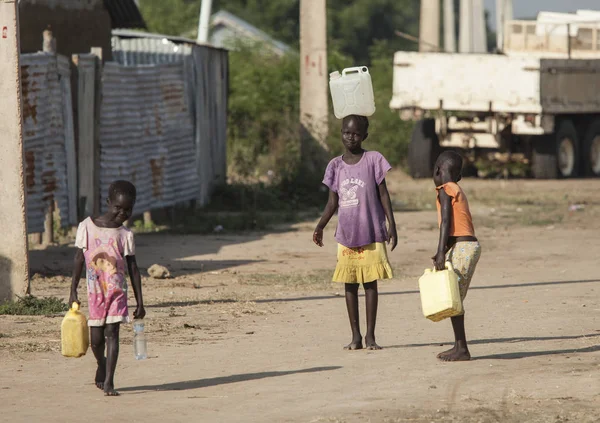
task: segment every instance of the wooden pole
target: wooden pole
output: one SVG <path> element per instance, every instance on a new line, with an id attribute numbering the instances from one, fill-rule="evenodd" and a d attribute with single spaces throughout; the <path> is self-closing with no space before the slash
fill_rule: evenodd
<path id="1" fill-rule="evenodd" d="M 53 194 L 51 194 L 45 211 L 45 221 L 43 239 L 43 245 L 51 245 L 54 241 L 54 219 L 55 203 Z M 43 31 L 43 52 L 46 53 L 56 55 L 56 40 L 53 35 L 50 25 L 48 25 L 47 29 Z"/>

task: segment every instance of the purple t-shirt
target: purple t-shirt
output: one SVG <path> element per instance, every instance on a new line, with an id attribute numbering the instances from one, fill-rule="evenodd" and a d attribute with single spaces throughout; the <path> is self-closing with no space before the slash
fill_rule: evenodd
<path id="1" fill-rule="evenodd" d="M 374 242 L 386 242 L 387 238 L 386 216 L 378 192 L 378 186 L 382 183 L 391 167 L 382 154 L 374 151 L 365 151 L 359 162 L 353 165 L 346 164 L 340 156 L 331 160 L 327 167 L 323 181 L 325 185 L 339 196 L 338 211 L 338 224 L 335 236 L 337 241 L 344 246 L 351 248 L 368 245 Z"/>

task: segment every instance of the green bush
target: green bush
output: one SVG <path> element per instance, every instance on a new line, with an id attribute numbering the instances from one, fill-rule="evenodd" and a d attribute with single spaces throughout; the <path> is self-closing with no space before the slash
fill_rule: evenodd
<path id="1" fill-rule="evenodd" d="M 39 298 L 32 296 L 26 296 L 24 297 L 20 297 L 15 301 L 6 301 L 0 305 L 0 315 L 49 315 L 62 313 L 68 311 L 68 306 L 60 299 L 51 297 L 45 298 Z"/>
<path id="2" fill-rule="evenodd" d="M 228 133 L 228 152 L 230 173 L 242 181 L 281 183 L 285 181 L 296 189 L 297 185 L 293 177 L 299 173 L 300 159 L 299 110 L 299 55 L 292 53 L 279 58 L 258 45 L 237 45 L 237 51 L 230 52 L 230 87 Z M 381 151 L 393 165 L 403 165 L 412 124 L 402 122 L 397 115 L 388 108 L 392 93 L 393 51 L 387 42 L 377 42 L 371 50 L 371 62 L 370 71 L 372 75 L 377 111 L 371 118 L 370 137 L 365 145 L 367 149 Z M 330 129 L 327 141 L 331 157 L 342 153 L 340 130 L 341 122 L 334 117 L 332 112 L 330 119 Z M 334 49 L 329 54 L 329 69 L 333 71 L 352 66 L 352 60 Z M 307 182 L 304 175 L 301 182 Z"/>

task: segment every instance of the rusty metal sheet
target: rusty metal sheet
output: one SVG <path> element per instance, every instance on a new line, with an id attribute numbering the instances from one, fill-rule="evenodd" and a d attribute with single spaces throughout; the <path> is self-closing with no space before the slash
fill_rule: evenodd
<path id="1" fill-rule="evenodd" d="M 227 113 L 228 77 L 228 55 L 226 51 L 202 46 L 194 46 L 192 53 L 194 90 L 194 95 L 196 158 L 200 180 L 200 190 L 197 199 L 200 206 L 207 204 L 215 186 L 224 183 L 226 179 L 226 135 Z"/>
<path id="2" fill-rule="evenodd" d="M 136 185 L 138 192 L 136 213 L 169 206 L 196 198 L 199 188 L 199 177 L 196 169 L 193 121 L 187 94 L 188 87 L 184 74 L 184 62 L 152 66 L 124 66 L 114 63 L 105 63 L 102 82 L 102 100 L 100 126 L 100 176 L 101 194 L 105 198 L 110 182 L 119 179 L 128 179 Z"/>
<path id="3" fill-rule="evenodd" d="M 55 201 L 60 212 L 61 224 L 66 225 L 73 222 L 69 207 L 70 203 L 67 176 L 67 163 L 65 117 L 65 95 L 64 84 L 60 84 L 63 78 L 69 79 L 69 69 L 63 65 L 59 67 L 56 55 L 41 54 L 26 54 L 21 56 L 24 158 L 28 233 L 44 232 L 44 215 L 51 201 Z"/>

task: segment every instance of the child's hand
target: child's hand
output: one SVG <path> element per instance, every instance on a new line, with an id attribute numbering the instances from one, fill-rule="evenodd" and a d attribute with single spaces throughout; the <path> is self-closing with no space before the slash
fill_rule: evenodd
<path id="1" fill-rule="evenodd" d="M 439 271 L 445 270 L 445 264 L 446 258 L 444 253 L 443 252 L 439 252 L 434 256 L 432 257 L 433 263 L 436 270 Z"/>
<path id="2" fill-rule="evenodd" d="M 144 318 L 146 314 L 145 309 L 143 305 L 138 305 L 136 309 L 133 314 L 135 319 L 142 319 Z"/>
<path id="3" fill-rule="evenodd" d="M 388 245 L 391 244 L 391 251 L 394 251 L 398 243 L 398 241 L 397 230 L 395 226 L 391 228 L 390 229 L 388 236 Z"/>
<path id="4" fill-rule="evenodd" d="M 74 302 L 80 304 L 80 301 L 78 299 L 78 295 L 76 291 L 71 291 L 68 304 L 69 308 L 73 305 Z"/>
<path id="5" fill-rule="evenodd" d="M 323 241 L 323 229 L 318 227 L 317 227 L 314 232 L 313 235 L 313 242 L 320 247 L 322 247 L 324 246 Z"/>

